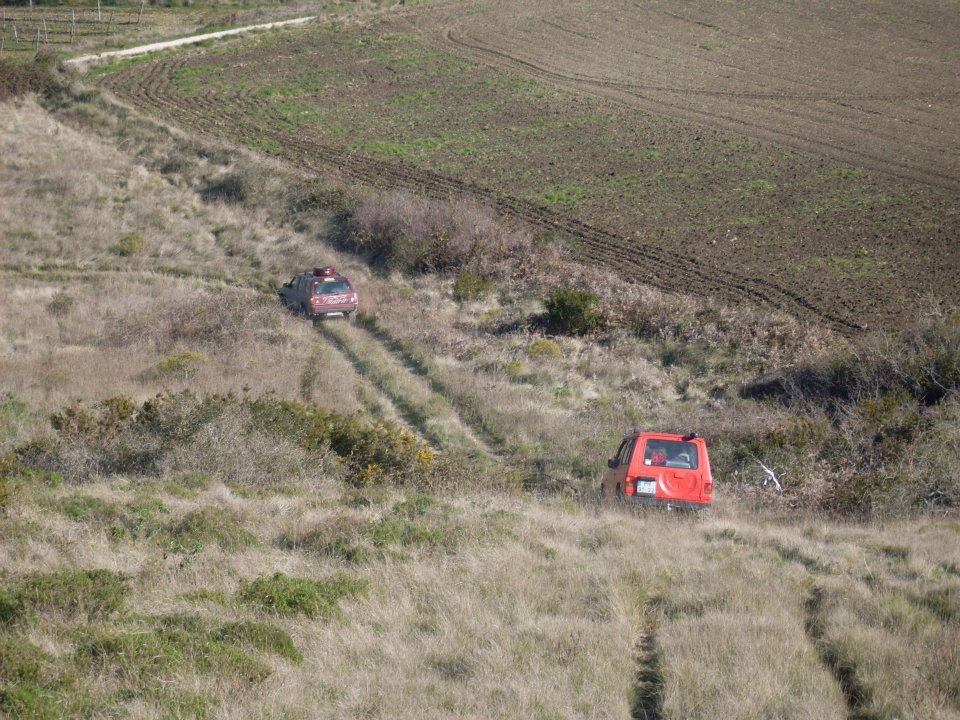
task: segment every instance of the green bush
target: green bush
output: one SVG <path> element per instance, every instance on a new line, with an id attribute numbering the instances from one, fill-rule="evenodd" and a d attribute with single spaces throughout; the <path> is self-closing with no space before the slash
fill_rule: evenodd
<path id="1" fill-rule="evenodd" d="M 113 537 L 118 538 L 128 536 L 135 539 L 150 536 L 161 527 L 159 517 L 169 513 L 169 508 L 160 499 L 150 498 L 122 504 L 80 494 L 62 497 L 54 504 L 60 512 L 74 520 L 88 523 L 107 529 Z"/>
<path id="2" fill-rule="evenodd" d="M 38 612 L 56 612 L 68 615 L 84 615 L 89 618 L 106 617 L 120 608 L 129 592 L 129 581 L 125 575 L 104 569 L 89 570 L 66 570 L 49 573 L 35 572 L 24 575 L 0 599 L 0 619 L 7 623 L 21 619 Z"/>
<path id="3" fill-rule="evenodd" d="M 219 641 L 249 645 L 259 650 L 272 653 L 296 663 L 300 663 L 303 659 L 303 655 L 295 646 L 289 634 L 285 631 L 271 624 L 246 620 L 225 623 L 213 633 L 213 638 Z"/>
<path id="4" fill-rule="evenodd" d="M 254 606 L 266 612 L 283 615 L 294 615 L 301 614 L 311 618 L 330 619 L 340 614 L 339 600 L 354 597 L 366 591 L 367 583 L 345 573 L 337 573 L 321 580 L 292 577 L 278 571 L 272 576 L 263 576 L 242 584 L 237 594 L 238 601 Z"/>
<path id="5" fill-rule="evenodd" d="M 50 93 L 58 86 L 51 70 L 52 63 L 51 58 L 45 56 L 33 62 L 15 63 L 0 58 L 0 102 L 29 93 Z"/>
<path id="6" fill-rule="evenodd" d="M 166 544 L 170 551 L 175 553 L 198 550 L 207 545 L 216 544 L 226 551 L 233 551 L 258 544 L 256 537 L 241 526 L 234 514 L 223 508 L 200 508 L 190 512 L 181 519 L 169 524 L 158 532 L 157 537 Z"/>
<path id="7" fill-rule="evenodd" d="M 196 396 L 185 390 L 175 394 L 161 394 L 138 405 L 124 398 L 113 398 L 95 405 L 72 404 L 53 414 L 50 419 L 55 435 L 17 447 L 13 459 L 20 468 L 62 473 L 72 481 L 83 480 L 95 474 L 155 475 L 161 472 L 194 472 L 200 468 L 209 469 L 210 435 L 216 435 L 219 450 L 265 476 L 280 472 L 273 458 L 268 464 L 250 449 L 253 437 L 275 446 L 279 437 L 292 445 L 276 457 L 288 460 L 290 472 L 312 470 L 333 452 L 348 479 L 360 482 L 362 468 L 375 467 L 378 471 L 371 476 L 378 482 L 427 482 L 439 472 L 437 456 L 427 444 L 395 423 L 346 415 L 317 406 L 267 396 L 257 399 L 227 395 Z M 222 463 L 210 469 L 223 476 L 232 466 Z"/>
<path id="8" fill-rule="evenodd" d="M 26 639 L 16 635 L 0 633 L 0 717 L 16 718 L 20 720 L 50 720 L 60 716 L 51 686 L 56 683 L 56 678 L 52 671 L 49 657 Z"/>
<path id="9" fill-rule="evenodd" d="M 573 335 L 585 335 L 602 328 L 604 324 L 603 318 L 597 308 L 598 296 L 589 291 L 570 288 L 557 288 L 552 290 L 546 302 L 546 320 L 548 329 L 556 334 Z"/>
<path id="10" fill-rule="evenodd" d="M 462 302 L 475 301 L 480 299 L 490 292 L 493 286 L 492 280 L 483 276 L 465 269 L 460 269 L 454 282 L 453 287 L 453 299 L 457 302 Z"/>
<path id="11" fill-rule="evenodd" d="M 145 249 L 146 242 L 140 233 L 133 232 L 126 235 L 110 247 L 111 252 L 121 257 L 131 257 L 139 254 Z"/>
<path id="12" fill-rule="evenodd" d="M 280 538 L 280 546 L 289 549 L 302 549 L 352 563 L 362 563 L 368 559 L 369 554 L 366 548 L 359 544 L 360 531 L 366 525 L 362 520 L 345 514 L 337 514 L 327 518 L 306 532 L 293 535 L 285 535 Z"/>
<path id="13" fill-rule="evenodd" d="M 165 687 L 191 669 L 201 673 L 251 683 L 261 683 L 270 673 L 269 667 L 246 651 L 243 646 L 271 645 L 267 650 L 273 652 L 278 641 L 284 654 L 296 653 L 295 648 L 287 647 L 284 639 L 267 630 L 268 626 L 243 628 L 234 623 L 215 626 L 196 615 L 176 614 L 149 619 L 148 626 L 119 632 L 97 628 L 78 631 L 74 659 L 81 669 L 114 675 L 122 693 L 141 694 L 154 697 Z"/>
<path id="14" fill-rule="evenodd" d="M 46 309 L 49 314 L 56 318 L 63 318 L 70 314 L 76 302 L 73 296 L 62 290 L 55 294 L 47 304 Z"/>
<path id="15" fill-rule="evenodd" d="M 209 362 L 209 358 L 204 354 L 192 351 L 184 351 L 168 355 L 161 359 L 154 368 L 158 377 L 180 380 L 186 380 L 194 377 L 205 364 Z"/>
<path id="16" fill-rule="evenodd" d="M 560 345 L 554 340 L 547 338 L 539 338 L 528 345 L 526 349 L 526 353 L 531 359 L 538 360 L 544 360 L 562 357 L 562 351 Z"/>

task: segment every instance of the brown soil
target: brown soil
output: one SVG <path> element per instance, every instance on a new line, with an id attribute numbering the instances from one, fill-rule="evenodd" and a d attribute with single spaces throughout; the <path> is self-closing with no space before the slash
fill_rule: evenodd
<path id="1" fill-rule="evenodd" d="M 785 58 L 775 54 L 779 80 L 750 71 L 715 70 L 711 80 L 684 50 L 686 42 L 717 19 L 708 13 L 694 23 L 660 10 L 663 53 L 640 52 L 639 23 L 613 22 L 628 6 L 591 6 L 591 25 L 571 25 L 569 17 L 580 5 L 551 3 L 504 5 L 491 15 L 465 13 L 456 5 L 366 31 L 359 30 L 172 56 L 108 74 L 103 81 L 122 96 L 195 129 L 261 146 L 316 171 L 333 165 L 353 177 L 378 187 L 407 187 L 436 196 L 467 193 L 487 200 L 506 216 L 575 239 L 582 254 L 625 275 L 670 290 L 691 292 L 777 308 L 849 332 L 865 326 L 902 325 L 932 298 L 960 301 L 960 285 L 952 269 L 960 263 L 957 152 L 942 152 L 926 164 L 916 159 L 925 136 L 920 130 L 896 153 L 886 139 L 907 115 L 882 114 L 896 99 L 908 106 L 907 95 L 852 92 L 839 70 L 829 91 L 797 90 L 820 65 L 798 62 L 788 83 Z M 542 202 L 503 159 L 504 149 L 489 141 L 494 160 L 444 157 L 442 152 L 409 156 L 369 152 L 353 133 L 362 122 L 387 132 L 400 112 L 390 109 L 393 98 L 442 89 L 451 96 L 425 101 L 409 124 L 492 132 L 488 116 L 476 122 L 465 104 L 473 101 L 477 67 L 451 75 L 445 54 L 427 74 L 395 62 L 370 40 L 397 31 L 424 36 L 490 64 L 519 70 L 589 94 L 582 100 L 536 94 L 533 103 L 508 103 L 493 120 L 503 128 L 532 127 L 545 115 L 580 124 L 563 141 L 534 137 L 516 148 L 518 166 L 536 168 L 553 182 L 650 172 L 631 150 L 630 130 L 648 146 L 667 147 L 676 157 L 661 159 L 656 193 L 644 185 L 639 199 L 621 196 L 574 204 Z M 728 105 L 716 117 L 749 107 L 778 108 L 753 135 L 779 142 L 739 146 L 738 135 L 688 122 L 662 121 L 639 110 L 621 111 L 612 127 L 624 133 L 623 156 L 612 155 L 588 120 L 624 103 L 674 112 L 668 98 L 680 94 L 692 99 L 684 107 Z M 860 144 L 829 134 L 844 127 L 827 116 L 786 111 L 797 104 L 841 108 L 852 102 L 877 109 L 877 136 Z M 306 110 L 333 106 L 349 129 L 342 138 L 278 116 L 277 98 Z M 945 114 L 930 111 L 923 128 L 942 127 L 945 147 L 958 146 Z M 202 78 L 192 92 L 178 80 L 184 71 L 214 68 L 214 83 Z M 264 93 L 307 70 L 332 79 Z M 672 58 L 673 88 L 652 77 L 664 58 Z M 772 178 L 771 191 L 748 192 L 759 167 Z M 797 16 L 831 38 L 824 19 Z M 552 44 L 553 62 L 540 65 L 536 58 Z M 509 76 L 494 69 L 481 76 L 488 82 Z M 817 155 L 784 152 L 784 141 Z M 755 38 L 737 52 L 758 54 Z M 890 152 L 868 156 L 863 152 L 872 144 Z M 941 93 L 938 108 L 957 104 Z M 831 175 L 849 170 L 856 181 Z M 798 47 L 782 39 L 773 49 Z M 856 161 L 850 167 L 822 157 Z M 681 83 L 678 68 L 690 70 Z M 537 16 L 541 31 L 529 29 Z M 739 148 L 724 155 L 717 147 Z M 790 133 L 804 141 L 787 142 Z"/>
<path id="2" fill-rule="evenodd" d="M 656 112 L 663 112 L 921 182 L 956 191 L 960 188 L 960 15 L 951 3 L 934 0 L 906 3 L 895 0 L 857 0 L 840 5 L 822 0 L 797 0 L 772 6 L 757 1 L 707 0 L 679 5 L 667 0 L 577 2 L 573 0 L 491 0 L 479 11 L 471 5 L 448 8 L 437 34 L 444 45 L 482 60 Z"/>

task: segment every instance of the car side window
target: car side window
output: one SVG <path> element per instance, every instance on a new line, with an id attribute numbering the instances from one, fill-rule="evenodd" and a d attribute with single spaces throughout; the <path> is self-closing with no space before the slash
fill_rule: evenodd
<path id="1" fill-rule="evenodd" d="M 619 448 L 616 455 L 617 463 L 617 468 L 629 462 L 634 441 L 633 437 L 624 439 Z"/>

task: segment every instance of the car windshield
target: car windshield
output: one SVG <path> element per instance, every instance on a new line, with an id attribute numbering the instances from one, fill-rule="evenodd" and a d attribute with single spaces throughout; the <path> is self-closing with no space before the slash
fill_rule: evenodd
<path id="1" fill-rule="evenodd" d="M 698 455 L 696 445 L 692 442 L 650 439 L 646 444 L 644 455 L 644 465 L 661 466 L 684 469 L 698 469 Z"/>
<path id="2" fill-rule="evenodd" d="M 314 294 L 342 294 L 351 292 L 351 287 L 347 281 L 337 280 L 338 281 L 317 282 L 314 289 Z"/>

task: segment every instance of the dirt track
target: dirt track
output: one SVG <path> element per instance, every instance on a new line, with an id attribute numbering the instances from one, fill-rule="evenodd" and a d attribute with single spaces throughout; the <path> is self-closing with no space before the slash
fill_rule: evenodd
<path id="1" fill-rule="evenodd" d="M 908 3 L 859 0 L 839 6 L 819 0 L 787 3 L 774 9 L 762 3 L 708 0 L 680 5 L 666 0 L 577 2 L 570 0 L 491 0 L 479 12 L 472 6 L 450 6 L 438 20 L 437 40 L 445 46 L 488 63 L 523 72 L 655 112 L 671 114 L 949 190 L 960 191 L 960 15 L 951 3 L 928 0 Z"/>

